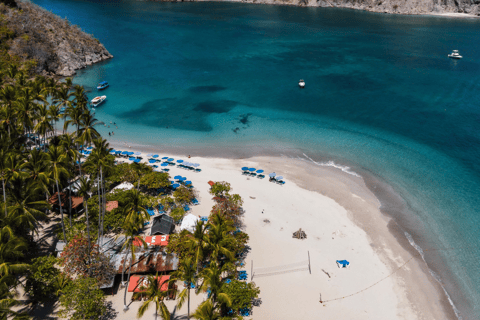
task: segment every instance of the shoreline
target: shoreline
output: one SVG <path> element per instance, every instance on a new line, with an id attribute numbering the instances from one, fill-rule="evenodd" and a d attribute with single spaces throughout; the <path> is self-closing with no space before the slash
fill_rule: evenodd
<path id="1" fill-rule="evenodd" d="M 402 228 L 385 212 L 381 208 L 382 203 L 371 190 L 373 185 L 368 185 L 363 177 L 346 172 L 342 168 L 322 167 L 304 160 L 273 156 L 257 156 L 245 159 L 239 159 L 234 157 L 229 158 L 215 157 L 192 157 L 192 161 L 201 163 L 203 169 L 208 162 L 208 171 L 212 170 L 211 166 L 215 162 L 225 176 L 224 180 L 232 183 L 233 193 L 239 193 L 245 201 L 244 205 L 246 212 L 245 221 L 247 232 L 251 237 L 252 251 L 247 258 L 247 269 L 249 273 L 251 255 L 257 262 L 265 253 L 259 254 L 259 243 L 280 242 L 279 234 L 272 234 L 268 237 L 257 239 L 259 234 L 264 234 L 264 230 L 255 232 L 259 227 L 251 224 L 259 224 L 255 217 L 248 216 L 254 201 L 242 194 L 244 185 L 238 178 L 245 180 L 238 169 L 245 163 L 268 170 L 275 168 L 276 172 L 283 175 L 290 184 L 300 189 L 299 193 L 304 195 L 310 192 L 314 193 L 314 201 L 329 200 L 344 209 L 349 220 L 355 227 L 346 228 L 353 233 L 363 232 L 362 241 L 366 241 L 359 251 L 373 251 L 368 254 L 373 254 L 385 268 L 371 276 L 367 277 L 370 282 L 357 285 L 367 287 L 399 267 L 409 259 L 414 258 L 404 267 L 395 272 L 391 278 L 381 282 L 377 287 L 388 286 L 394 294 L 389 296 L 390 307 L 397 306 L 399 318 L 437 319 L 441 318 L 458 319 L 442 287 L 434 278 L 428 266 L 416 250 L 408 241 Z M 336 302 L 329 303 L 324 307 L 329 309 L 325 315 L 338 313 L 347 306 L 352 309 L 367 308 L 370 303 L 361 299 L 370 296 L 369 301 L 377 299 L 374 292 L 379 288 L 371 287 L 370 291 L 340 303 Z M 160 149 L 162 155 L 167 151 L 159 147 L 133 145 L 129 150 L 158 153 Z M 275 277 L 253 280 L 261 287 L 275 287 Z M 262 310 L 270 309 L 263 304 L 260 308 L 255 308 L 256 315 L 261 312 L 263 318 L 269 318 L 278 305 L 264 315 Z M 336 287 L 322 293 L 324 300 L 331 299 Z M 291 246 L 291 235 L 287 233 L 282 249 Z M 322 288 L 326 285 L 320 275 L 316 274 L 316 280 Z M 306 305 L 301 307 L 314 312 L 317 305 Z M 112 147 L 117 146 L 122 150 L 121 142 L 109 141 Z M 303 227 L 311 227 L 306 217 L 302 217 Z M 265 288 L 267 297 L 272 294 L 276 300 L 283 300 Z M 352 289 L 336 293 L 343 295 L 357 291 Z M 276 185 L 270 186 L 269 182 L 261 181 L 263 185 L 267 184 L 270 188 L 284 188 Z M 370 318 L 375 309 L 373 305 L 365 319 Z M 312 259 L 318 265 L 318 257 L 314 252 Z M 305 229 L 309 236 L 316 231 Z M 214 177 L 209 175 L 204 183 Z M 341 271 L 329 270 L 336 274 Z M 272 224 L 280 222 L 272 219 Z M 200 172 L 196 177 L 205 174 Z M 296 284 L 291 283 L 289 289 Z M 304 315 L 308 320 L 308 312 Z M 385 314 L 381 317 L 390 318 Z M 311 252 L 316 250 L 314 245 Z M 232 175 L 232 182 L 228 177 Z M 321 225 L 323 221 L 316 221 Z M 285 263 L 279 260 L 278 264 Z M 423 292 L 420 296 L 417 292 Z M 280 314 L 284 315 L 285 310 Z"/>

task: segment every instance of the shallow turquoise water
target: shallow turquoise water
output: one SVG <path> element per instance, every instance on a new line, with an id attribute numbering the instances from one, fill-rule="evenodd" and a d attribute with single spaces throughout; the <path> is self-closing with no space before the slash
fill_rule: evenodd
<path id="1" fill-rule="evenodd" d="M 111 87 L 104 91 L 109 100 L 97 109 L 95 116 L 106 123 L 115 122 L 119 128 L 100 128 L 105 137 L 113 129 L 115 139 L 132 144 L 153 145 L 174 150 L 229 156 L 246 156 L 259 153 L 280 154 L 311 159 L 324 165 L 331 161 L 367 178 L 373 176 L 390 185 L 405 201 L 403 207 L 384 202 L 384 209 L 396 219 L 423 249 L 449 249 L 426 252 L 425 257 L 446 288 L 464 320 L 480 318 L 480 269 L 475 261 L 480 258 L 479 240 L 480 136 L 477 127 L 480 120 L 480 41 L 480 20 L 409 16 L 396 16 L 337 9 L 303 8 L 225 3 L 165 3 L 126 1 L 35 0 L 34 2 L 68 19 L 99 39 L 116 58 L 81 71 L 74 81 L 92 89 L 101 80 L 108 80 Z M 454 49 L 459 49 L 464 59 L 455 62 L 446 57 Z M 306 79 L 306 90 L 298 89 L 299 78 Z"/>

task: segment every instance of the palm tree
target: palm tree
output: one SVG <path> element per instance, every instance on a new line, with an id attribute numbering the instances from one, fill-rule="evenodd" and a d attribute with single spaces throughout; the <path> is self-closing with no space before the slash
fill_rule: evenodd
<path id="1" fill-rule="evenodd" d="M 61 108 L 60 106 L 55 104 L 51 104 L 49 107 L 48 112 L 50 116 L 50 119 L 53 120 L 54 124 L 53 129 L 54 127 L 54 131 L 56 131 L 56 123 L 61 117 Z"/>
<path id="2" fill-rule="evenodd" d="M 216 309 L 212 301 L 211 300 L 207 300 L 202 303 L 201 303 L 193 314 L 193 318 L 200 320 L 218 320 L 221 318 L 220 314 Z"/>
<path id="3" fill-rule="evenodd" d="M 121 249 L 127 248 L 127 252 L 125 256 L 124 265 L 122 273 L 122 281 L 123 281 L 125 270 L 125 263 L 127 259 L 129 251 L 131 252 L 131 256 L 129 269 L 128 273 L 127 280 L 125 287 L 124 298 L 124 311 L 128 310 L 128 307 L 126 303 L 126 295 L 130 278 L 131 270 L 134 262 L 136 258 L 135 256 L 136 248 L 139 243 L 145 249 L 147 249 L 147 245 L 145 241 L 142 237 L 138 236 L 137 235 L 139 229 L 138 227 L 138 223 L 129 221 L 126 221 L 124 226 L 126 239 Z"/>
<path id="4" fill-rule="evenodd" d="M 0 89 L 0 101 L 3 105 L 2 110 L 2 116 L 0 119 L 0 125 L 5 125 L 7 128 L 10 137 L 11 132 L 11 128 L 14 124 L 15 114 L 13 105 L 17 98 L 17 90 L 14 86 L 10 85 L 6 85 L 6 86 Z"/>
<path id="5" fill-rule="evenodd" d="M 18 176 L 10 180 L 8 204 L 8 214 L 5 219 L 6 223 L 13 227 L 28 227 L 32 232 L 36 230 L 37 226 L 36 225 L 37 219 L 44 216 L 44 210 L 50 206 L 45 200 L 39 200 L 39 195 L 42 190 L 33 180 L 28 180 L 19 176 Z"/>
<path id="6" fill-rule="evenodd" d="M 62 207 L 61 200 L 61 193 L 58 181 L 62 178 L 68 176 L 69 174 L 66 168 L 68 165 L 66 155 L 63 151 L 61 147 L 57 146 L 50 146 L 47 154 L 50 162 L 52 174 L 56 184 L 59 204 L 61 216 L 61 221 L 64 239 L 64 241 L 67 241 L 65 230 L 64 220 Z"/>
<path id="7" fill-rule="evenodd" d="M 145 291 L 140 292 L 133 294 L 136 296 L 145 294 L 147 298 L 138 309 L 137 318 L 141 318 L 148 309 L 151 302 L 155 302 L 155 320 L 157 319 L 157 315 L 160 311 L 160 316 L 162 320 L 170 320 L 170 313 L 165 305 L 164 300 L 169 294 L 169 290 L 161 291 L 162 287 L 168 280 L 162 281 L 161 283 L 157 272 L 156 276 L 148 275 L 147 280 L 148 284 Z"/>
<path id="8" fill-rule="evenodd" d="M 202 260 L 208 244 L 208 235 L 206 234 L 207 226 L 203 221 L 198 221 L 194 231 L 191 236 L 187 237 L 186 244 L 194 253 L 194 262 L 197 267 L 197 274 L 199 271 L 199 267 Z"/>
<path id="9" fill-rule="evenodd" d="M 224 256 L 230 261 L 234 260 L 234 253 L 228 248 L 231 248 L 233 243 L 234 243 L 234 239 L 231 233 L 234 229 L 233 225 L 231 220 L 227 220 L 222 216 L 218 214 L 214 214 L 212 219 L 212 223 L 209 223 L 209 230 L 207 240 L 207 249 L 210 253 L 211 259 L 215 261 L 223 261 L 222 257 Z"/>
<path id="10" fill-rule="evenodd" d="M 26 176 L 34 182 L 46 195 L 47 202 L 49 195 L 49 191 L 48 187 L 52 183 L 49 168 L 50 164 L 45 153 L 41 151 L 36 149 L 29 150 L 29 152 L 25 160 L 25 162 L 20 165 L 20 169 L 26 171 Z"/>
<path id="11" fill-rule="evenodd" d="M 35 133 L 36 131 L 39 135 L 43 135 L 44 144 L 44 148 L 45 150 L 46 138 L 48 132 L 53 130 L 53 128 L 51 125 L 51 119 L 50 114 L 46 106 L 42 105 L 38 106 L 37 122 L 34 128 Z"/>
<path id="12" fill-rule="evenodd" d="M 231 305 L 231 300 L 227 293 L 222 292 L 224 284 L 222 281 L 222 274 L 228 270 L 227 266 L 219 267 L 217 263 L 213 260 L 207 268 L 203 269 L 200 275 L 203 281 L 199 288 L 206 290 L 210 289 L 210 294 L 209 299 L 214 303 L 218 302 L 223 303 L 227 305 Z"/>
<path id="13" fill-rule="evenodd" d="M 94 118 L 92 114 L 88 111 L 82 114 L 81 121 L 81 126 L 77 134 L 80 142 L 84 145 L 89 145 L 96 139 L 100 138 L 100 134 L 98 132 L 94 127 L 100 124 L 96 118 Z"/>
<path id="14" fill-rule="evenodd" d="M 5 217 L 7 216 L 6 197 L 6 188 L 5 183 L 7 171 L 7 154 L 6 150 L 2 148 L 1 150 L 0 148 L 0 173 L 2 181 L 3 198 L 3 202 L 5 209 Z"/>
<path id="15" fill-rule="evenodd" d="M 79 181 L 80 185 L 79 187 L 78 194 L 83 197 L 83 203 L 85 207 L 86 217 L 87 228 L 88 244 L 88 248 L 91 248 L 91 242 L 89 225 L 89 221 L 87 197 L 91 196 L 91 191 L 93 187 L 93 185 L 92 180 L 89 179 L 85 177 L 81 177 Z M 89 252 L 89 259 L 90 257 L 90 250 Z"/>
<path id="16" fill-rule="evenodd" d="M 188 309 L 187 318 L 190 319 L 190 295 L 191 285 L 195 282 L 196 278 L 196 266 L 193 261 L 191 257 L 185 257 L 184 259 L 180 260 L 180 264 L 177 270 L 172 273 L 172 281 L 181 280 L 186 282 L 186 286 L 179 295 L 179 300 L 177 304 L 179 310 L 183 305 L 187 297 L 188 300 Z"/>
<path id="17" fill-rule="evenodd" d="M 149 215 L 147 211 L 143 205 L 143 203 L 140 191 L 135 189 L 130 189 L 126 194 L 124 198 L 124 203 L 123 208 L 124 206 L 125 221 L 136 225 L 138 229 L 142 228 L 145 221 L 149 220 Z"/>
<path id="18" fill-rule="evenodd" d="M 23 256 L 23 251 L 25 251 L 27 247 L 25 242 L 23 239 L 16 236 L 12 229 L 5 225 L 0 231 L 0 284 L 3 286 L 8 279 L 9 283 L 10 281 L 15 280 L 15 274 L 24 271 L 28 268 L 28 264 L 18 262 L 17 259 Z"/>

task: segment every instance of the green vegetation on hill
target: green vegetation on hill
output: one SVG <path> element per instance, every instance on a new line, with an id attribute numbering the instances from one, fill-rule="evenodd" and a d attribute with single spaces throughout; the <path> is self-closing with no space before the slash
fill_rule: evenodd
<path id="1" fill-rule="evenodd" d="M 82 31 L 80 28 L 34 4 L 28 2 L 18 1 L 18 9 L 0 2 L 0 63 L 13 61 L 30 62 L 31 71 L 37 74 L 51 75 L 70 76 L 74 74 L 76 70 L 99 61 L 111 58 L 110 54 L 98 40 Z"/>

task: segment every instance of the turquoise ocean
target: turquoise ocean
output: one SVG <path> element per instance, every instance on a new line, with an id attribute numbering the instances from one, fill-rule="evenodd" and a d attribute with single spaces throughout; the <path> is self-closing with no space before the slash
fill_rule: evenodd
<path id="1" fill-rule="evenodd" d="M 422 16 L 400 16 L 330 8 L 306 8 L 214 2 L 186 3 L 167 3 L 124 0 L 33 0 L 39 5 L 69 20 L 101 41 L 115 58 L 79 71 L 73 82 L 86 86 L 90 99 L 97 95 L 95 85 L 105 79 L 111 86 L 103 92 L 108 97 L 106 102 L 96 109 L 96 117 L 111 126 L 98 128 L 106 138 L 110 130 L 116 133 L 111 139 L 139 146 L 158 146 L 158 150 L 207 156 L 246 157 L 253 155 L 280 155 L 304 159 L 317 165 L 335 166 L 348 173 L 364 177 L 366 182 L 381 181 L 382 190 L 372 188 L 383 203 L 382 209 L 400 224 L 411 244 L 423 253 L 433 275 L 441 282 L 459 319 L 480 319 L 480 130 L 480 20 Z M 457 62 L 446 57 L 454 48 L 465 57 Z M 298 89 L 298 79 L 306 79 L 306 89 Z"/>

